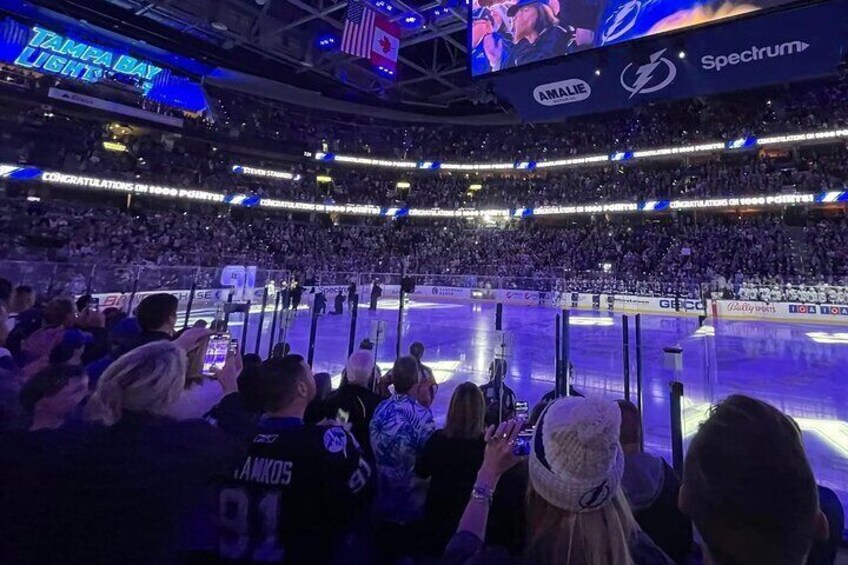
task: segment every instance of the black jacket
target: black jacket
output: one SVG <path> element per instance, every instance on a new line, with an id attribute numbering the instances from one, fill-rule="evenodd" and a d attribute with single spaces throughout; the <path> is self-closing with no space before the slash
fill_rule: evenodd
<path id="1" fill-rule="evenodd" d="M 383 399 L 377 394 L 369 389 L 356 384 L 346 383 L 337 390 L 330 394 L 324 402 L 324 412 L 327 417 L 336 418 L 340 410 L 346 413 L 350 424 L 352 434 L 359 444 L 365 456 L 369 461 L 373 461 L 373 453 L 370 443 L 369 427 L 371 420 L 378 405 Z"/>
<path id="2" fill-rule="evenodd" d="M 543 31 L 538 37 L 535 43 L 531 44 L 524 38 L 514 46 L 507 61 L 506 67 L 508 68 L 520 66 L 532 62 L 539 61 L 574 52 L 574 35 L 573 30 L 563 28 L 559 26 L 553 26 Z"/>
<path id="3" fill-rule="evenodd" d="M 124 564 L 175 564 L 183 562 L 178 552 L 189 547 L 196 524 L 187 514 L 202 509 L 210 486 L 218 478 L 230 473 L 242 452 L 241 444 L 202 421 L 179 421 L 147 414 L 125 412 L 120 422 L 110 427 L 91 425 L 7 435 L 0 440 L 0 484 L 15 487 L 3 489 L 3 511 L 0 515 L 0 553 L 3 563 L 28 564 L 61 563 L 69 565 Z"/>

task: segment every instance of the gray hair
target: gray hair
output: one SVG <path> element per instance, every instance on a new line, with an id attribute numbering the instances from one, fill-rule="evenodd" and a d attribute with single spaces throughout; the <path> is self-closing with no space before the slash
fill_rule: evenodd
<path id="1" fill-rule="evenodd" d="M 351 354 L 346 364 L 345 371 L 348 382 L 360 385 L 367 386 L 369 381 L 372 376 L 375 364 L 374 356 L 370 351 L 361 349 Z"/>
<path id="2" fill-rule="evenodd" d="M 162 415 L 177 400 L 184 389 L 188 362 L 185 351 L 170 341 L 157 341 L 137 348 L 124 355 L 110 365 L 101 376 L 98 385 L 87 406 L 87 419 L 102 421 L 109 426 L 120 420 L 124 410 Z"/>

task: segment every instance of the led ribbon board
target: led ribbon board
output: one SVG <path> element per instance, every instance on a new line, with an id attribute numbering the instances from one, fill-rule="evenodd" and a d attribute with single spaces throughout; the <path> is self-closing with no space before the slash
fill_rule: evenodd
<path id="1" fill-rule="evenodd" d="M 178 200 L 190 200 L 250 207 L 255 206 L 292 211 L 364 216 L 442 218 L 480 218 L 484 219 L 507 218 L 522 218 L 532 216 L 559 216 L 605 214 L 655 213 L 670 210 L 712 209 L 763 208 L 774 206 L 848 205 L 848 190 L 811 193 L 763 195 L 693 200 L 668 200 L 547 206 L 532 208 L 500 209 L 484 209 L 464 208 L 456 209 L 384 207 L 362 204 L 324 204 L 264 198 L 255 195 L 237 194 L 226 194 L 187 188 L 179 188 L 45 171 L 37 167 L 0 164 L 0 178 L 22 181 L 39 180 L 45 184 L 62 185 L 78 188 L 157 196 Z"/>
<path id="2" fill-rule="evenodd" d="M 142 61 L 125 54 L 119 54 L 104 48 L 68 38 L 46 29 L 34 25 L 28 43 L 14 60 L 14 64 L 27 68 L 89 82 L 98 82 L 106 76 L 122 76 L 134 79 L 145 94 L 149 92 L 153 85 L 153 80 L 163 69 L 146 61 Z"/>

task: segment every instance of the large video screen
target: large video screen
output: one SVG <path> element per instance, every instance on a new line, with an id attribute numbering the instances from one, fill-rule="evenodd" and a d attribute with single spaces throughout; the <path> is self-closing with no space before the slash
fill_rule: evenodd
<path id="1" fill-rule="evenodd" d="M 469 26 L 471 70 L 472 76 L 479 76 L 569 54 L 708 23 L 794 2 L 793 0 L 473 0 L 471 22 Z"/>

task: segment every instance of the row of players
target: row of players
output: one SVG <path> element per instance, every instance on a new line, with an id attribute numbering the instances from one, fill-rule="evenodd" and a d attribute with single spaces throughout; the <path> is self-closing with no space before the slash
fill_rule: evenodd
<path id="1" fill-rule="evenodd" d="M 800 284 L 796 286 L 788 283 L 782 287 L 775 285 L 771 286 L 742 283 L 737 294 L 738 298 L 744 300 L 756 300 L 768 302 L 798 302 L 824 304 L 845 304 L 848 299 L 848 287 L 842 286 L 834 286 L 824 283 L 816 285 L 808 285 Z"/>

